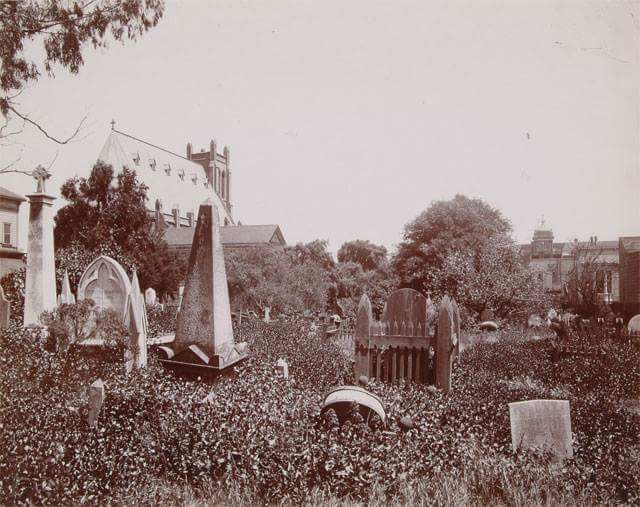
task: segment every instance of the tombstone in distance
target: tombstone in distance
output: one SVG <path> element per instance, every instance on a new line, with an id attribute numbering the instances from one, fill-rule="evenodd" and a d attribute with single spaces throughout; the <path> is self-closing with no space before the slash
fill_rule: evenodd
<path id="1" fill-rule="evenodd" d="M 156 290 L 151 287 L 150 287 L 145 290 L 145 303 L 150 306 L 151 306 L 155 305 L 156 301 Z"/>
<path id="2" fill-rule="evenodd" d="M 286 360 L 282 358 L 279 358 L 276 363 L 276 369 L 279 375 L 281 375 L 284 379 L 288 379 L 289 375 L 288 364 Z"/>
<path id="3" fill-rule="evenodd" d="M 90 387 L 89 392 L 89 405 L 88 424 L 92 428 L 96 426 L 99 414 L 104 401 L 104 385 L 101 379 L 97 379 Z"/>
<path id="4" fill-rule="evenodd" d="M 512 441 L 513 450 L 536 448 L 550 452 L 560 459 L 573 458 L 571 421 L 569 401 L 563 400 L 528 400 L 509 404 Z"/>

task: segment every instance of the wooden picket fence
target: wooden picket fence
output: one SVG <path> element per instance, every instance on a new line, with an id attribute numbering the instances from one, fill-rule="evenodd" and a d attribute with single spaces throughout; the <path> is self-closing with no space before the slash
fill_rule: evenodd
<path id="1" fill-rule="evenodd" d="M 390 382 L 401 381 L 434 384 L 447 392 L 451 387 L 451 372 L 453 360 L 459 353 L 460 319 L 457 304 L 447 297 L 443 298 L 437 313 L 434 305 L 421 294 L 412 289 L 401 289 L 389 295 L 380 321 L 373 321 L 370 302 L 366 294 L 361 298 L 354 334 L 355 370 L 356 376 L 365 375 L 370 378 Z M 429 314 L 437 314 L 437 326 L 432 323 Z"/>

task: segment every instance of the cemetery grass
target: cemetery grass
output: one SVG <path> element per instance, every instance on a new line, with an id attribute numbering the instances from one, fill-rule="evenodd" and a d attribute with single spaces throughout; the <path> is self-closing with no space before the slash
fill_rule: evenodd
<path id="1" fill-rule="evenodd" d="M 373 430 L 357 422 L 331 428 L 318 417 L 322 397 L 331 386 L 352 382 L 350 361 L 338 347 L 309 336 L 303 325 L 250 322 L 243 327 L 241 336 L 250 343 L 252 356 L 234 374 L 210 383 L 175 379 L 152 360 L 148 368 L 126 377 L 121 359 L 106 351 L 73 349 L 64 358 L 43 350 L 38 338 L 16 327 L 1 333 L 3 354 L 0 361 L 0 503 L 224 505 L 273 504 L 346 505 L 427 504 L 450 505 L 567 505 L 640 503 L 640 415 L 629 407 L 629 400 L 637 400 L 640 390 L 639 351 L 621 343 L 606 343 L 607 354 L 550 361 L 551 338 L 533 340 L 516 330 L 505 332 L 497 341 L 482 339 L 464 351 L 454 369 L 452 393 L 446 395 L 422 385 L 372 383 L 369 388 L 384 400 L 389 421 L 387 430 Z M 512 453 L 508 402 L 542 398 L 570 400 L 575 458 L 560 464 L 539 453 Z M 106 398 L 96 429 L 90 429 L 86 422 L 87 387 L 99 377 L 106 383 Z M 291 379 L 285 381 L 276 375 L 275 362 L 280 356 L 288 359 Z M 407 414 L 414 420 L 415 428 L 403 433 L 397 421 Z M 211 393 L 211 403 L 202 402 Z"/>

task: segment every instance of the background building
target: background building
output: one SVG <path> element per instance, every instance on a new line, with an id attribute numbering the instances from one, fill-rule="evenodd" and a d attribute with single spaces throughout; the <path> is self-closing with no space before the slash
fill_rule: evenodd
<path id="1" fill-rule="evenodd" d="M 599 276 L 599 300 L 608 303 L 620 303 L 619 241 L 601 241 L 596 237 L 591 237 L 588 241 L 554 242 L 553 231 L 542 222 L 534 232 L 531 244 L 520 245 L 523 256 L 528 265 L 538 272 L 538 276 L 544 287 L 548 291 L 560 293 L 565 289 L 570 280 L 570 274 L 576 265 L 594 264 L 597 268 L 597 273 L 593 276 Z"/>
<path id="2" fill-rule="evenodd" d="M 23 197 L 0 186 L 0 278 L 7 273 L 24 265 L 23 258 L 25 253 L 18 249 L 19 208 L 22 202 L 27 200 Z"/>
<path id="3" fill-rule="evenodd" d="M 621 237 L 619 240 L 619 261 L 620 283 L 620 300 L 624 316 L 628 318 L 640 313 L 640 237 Z"/>

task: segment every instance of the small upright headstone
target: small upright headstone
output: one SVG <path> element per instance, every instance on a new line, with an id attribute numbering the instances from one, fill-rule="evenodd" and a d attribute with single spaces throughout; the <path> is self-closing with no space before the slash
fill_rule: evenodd
<path id="1" fill-rule="evenodd" d="M 5 298 L 4 291 L 0 285 L 0 329 L 8 327 L 10 323 L 10 305 L 9 301 Z"/>
<path id="2" fill-rule="evenodd" d="M 151 287 L 150 287 L 146 289 L 145 294 L 145 301 L 147 305 L 151 306 L 155 305 L 156 301 L 156 290 Z"/>
<path id="3" fill-rule="evenodd" d="M 58 297 L 57 302 L 58 305 L 65 304 L 73 304 L 76 302 L 73 294 L 71 290 L 70 285 L 69 278 L 67 270 L 65 270 L 62 281 L 61 292 Z"/>
<path id="4" fill-rule="evenodd" d="M 276 368 L 278 372 L 284 379 L 288 379 L 289 376 L 288 365 L 287 361 L 285 359 L 279 358 L 276 364 Z"/>
<path id="5" fill-rule="evenodd" d="M 99 414 L 104 401 L 104 385 L 101 379 L 97 379 L 90 387 L 89 392 L 89 406 L 88 423 L 91 428 L 96 426 Z"/>
<path id="6" fill-rule="evenodd" d="M 270 307 L 265 307 L 264 310 L 264 321 L 265 323 L 269 323 L 270 321 Z"/>
<path id="7" fill-rule="evenodd" d="M 509 404 L 512 444 L 514 452 L 519 449 L 536 448 L 548 451 L 561 459 L 573 457 L 571 421 L 569 401 L 563 400 L 528 400 Z"/>

